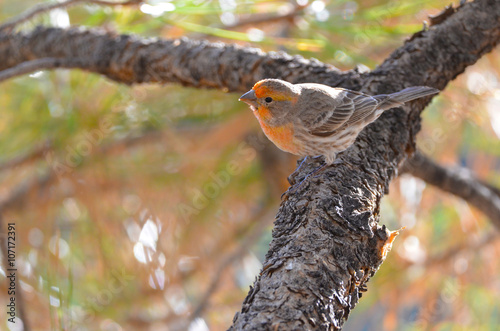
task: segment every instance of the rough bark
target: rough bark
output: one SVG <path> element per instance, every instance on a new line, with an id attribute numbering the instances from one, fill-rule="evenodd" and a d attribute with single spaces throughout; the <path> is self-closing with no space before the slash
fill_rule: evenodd
<path id="1" fill-rule="evenodd" d="M 263 269 L 244 302 L 241 312 L 236 314 L 232 330 L 303 330 L 308 329 L 339 330 L 366 288 L 366 283 L 382 263 L 395 235 L 379 224 L 380 201 L 402 162 L 414 151 L 415 137 L 420 128 L 420 113 L 430 99 L 415 101 L 403 109 L 391 110 L 365 129 L 352 147 L 339 155 L 340 162 L 329 167 L 318 176 L 307 181 L 294 192 L 286 195 L 276 218 L 273 236 Z M 362 75 L 355 70 L 343 73 L 329 65 L 280 53 L 265 54 L 258 50 L 229 45 L 181 40 L 144 40 L 130 36 L 113 36 L 104 32 L 74 29 L 37 28 L 33 32 L 12 34 L 0 30 L 0 70 L 13 69 L 27 61 L 42 59 L 58 59 L 54 67 L 76 67 L 104 75 L 115 81 L 128 84 L 150 82 L 162 83 L 173 82 L 188 86 L 218 88 L 234 91 L 244 91 L 260 78 L 275 77 L 294 82 L 313 82 L 365 91 L 372 94 L 393 92 L 412 85 L 427 85 L 442 89 L 453 79 L 495 46 L 500 41 L 500 0 L 480 0 L 464 5 L 441 19 L 427 31 L 416 34 L 374 71 Z M 310 159 L 291 181 L 299 181 L 320 164 L 321 160 Z"/>
<path id="2" fill-rule="evenodd" d="M 30 32 L 13 34 L 0 30 L 0 70 L 13 69 L 29 61 L 44 60 L 41 69 L 56 68 L 77 68 L 101 74 L 115 81 L 126 84 L 145 83 L 178 83 L 186 86 L 216 88 L 231 91 L 246 91 L 258 80 L 271 77 L 297 82 L 317 81 L 330 85 L 342 85 L 360 76 L 356 70 L 343 72 L 334 67 L 315 60 L 306 60 L 299 56 L 291 56 L 285 53 L 265 53 L 258 49 L 201 41 L 190 40 L 185 38 L 172 40 L 145 39 L 129 35 L 114 35 L 101 30 L 87 30 L 80 28 L 63 29 L 57 28 L 38 27 Z"/>

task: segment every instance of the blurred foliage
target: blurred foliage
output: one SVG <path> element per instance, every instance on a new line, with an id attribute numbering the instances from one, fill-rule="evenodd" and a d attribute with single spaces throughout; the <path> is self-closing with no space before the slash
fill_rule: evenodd
<path id="1" fill-rule="evenodd" d="M 270 231 L 281 193 L 287 188 L 286 178 L 295 167 L 295 158 L 282 153 L 267 144 L 246 105 L 237 102 L 238 95 L 169 85 L 120 86 L 96 75 L 72 69 L 38 73 L 2 83 L 0 95 L 0 164 L 49 144 L 43 156 L 0 172 L 0 200 L 6 200 L 31 182 L 48 177 L 48 181 L 3 211 L 4 222 L 16 222 L 18 240 L 17 258 L 27 315 L 33 330 L 141 330 L 186 329 L 186 321 L 190 321 L 189 330 L 222 330 L 229 326 L 259 269 L 270 240 Z M 406 226 L 388 258 L 369 285 L 369 289 L 347 323 L 345 330 L 493 330 L 500 324 L 499 303 L 500 243 L 494 239 L 485 240 L 494 229 L 481 213 L 455 197 L 443 193 L 410 176 L 403 176 L 392 183 L 390 195 L 383 200 L 381 221 L 392 229 Z M 37 17 L 20 28 L 26 31 L 39 24 L 66 27 L 71 24 L 151 37 L 174 38 L 183 36 L 255 46 L 267 51 L 280 50 L 315 58 L 347 70 L 359 64 L 373 68 L 414 32 L 418 31 L 429 15 L 437 13 L 450 3 L 442 0 L 392 1 L 381 0 L 351 1 L 191 1 L 149 1 L 139 7 L 105 7 L 84 3 Z M 490 183 L 500 186 L 500 83 L 498 50 L 470 68 L 454 82 L 426 109 L 418 144 L 422 150 L 443 164 L 467 166 Z M 0 18 L 1 22 L 35 5 L 37 1 L 1 1 Z M 189 317 L 199 307 L 202 315 Z M 215 290 L 202 301 L 211 285 Z M 2 281 L 0 292 L 7 293 Z M 6 277 L 2 266 L 0 278 Z"/>

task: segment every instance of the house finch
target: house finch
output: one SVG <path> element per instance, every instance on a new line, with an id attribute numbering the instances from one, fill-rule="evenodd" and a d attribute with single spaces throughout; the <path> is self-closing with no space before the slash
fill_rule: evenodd
<path id="1" fill-rule="evenodd" d="M 438 89 L 422 86 L 410 87 L 396 93 L 371 96 L 360 92 L 313 83 L 293 84 L 277 79 L 265 79 L 256 83 L 250 91 L 241 96 L 239 100 L 249 104 L 263 131 L 270 140 L 281 150 L 300 156 L 313 156 L 324 155 L 326 165 L 333 164 L 337 154 L 351 146 L 363 128 L 374 121 L 387 109 L 402 106 L 405 102 L 426 96 L 438 93 Z"/>

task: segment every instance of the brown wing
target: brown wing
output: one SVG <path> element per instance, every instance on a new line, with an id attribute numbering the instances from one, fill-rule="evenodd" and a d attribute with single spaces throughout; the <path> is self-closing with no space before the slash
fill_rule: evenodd
<path id="1" fill-rule="evenodd" d="M 316 120 L 309 124 L 310 133 L 319 136 L 329 136 L 336 130 L 342 127 L 346 127 L 355 123 L 365 118 L 374 113 L 377 108 L 378 103 L 376 99 L 368 95 L 359 92 L 344 90 L 337 97 L 340 102 L 335 108 L 330 103 L 330 109 L 325 105 L 318 109 Z"/>

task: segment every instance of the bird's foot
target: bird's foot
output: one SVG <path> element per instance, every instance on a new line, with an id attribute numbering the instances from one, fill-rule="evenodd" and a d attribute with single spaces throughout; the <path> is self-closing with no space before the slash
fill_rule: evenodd
<path id="1" fill-rule="evenodd" d="M 295 182 L 295 178 L 297 175 L 302 166 L 308 157 L 309 156 L 305 156 L 303 160 L 301 162 L 297 168 L 293 173 L 289 175 L 287 179 L 290 184 L 294 184 Z"/>
<path id="2" fill-rule="evenodd" d="M 305 162 L 309 157 L 310 156 L 305 156 L 303 160 L 302 160 L 297 168 L 293 173 L 289 175 L 287 179 L 289 183 L 293 186 L 295 186 L 296 182 L 295 183 L 295 178 L 298 174 L 301 168 Z M 319 155 L 317 156 L 311 157 L 309 158 L 316 159 L 323 156 L 321 155 Z"/>
<path id="3" fill-rule="evenodd" d="M 281 196 L 282 199 L 284 195 L 288 197 L 291 194 L 296 192 L 299 187 L 308 179 L 309 175 L 308 175 L 298 183 L 296 183 L 288 188 L 288 190 L 284 192 Z"/>
<path id="4" fill-rule="evenodd" d="M 323 164 L 323 165 L 317 168 L 302 179 L 300 182 L 293 185 L 286 191 L 280 196 L 283 200 L 283 196 L 287 197 L 291 194 L 296 192 L 310 177 L 316 178 L 318 176 L 314 176 L 326 168 L 329 164 Z"/>
<path id="5" fill-rule="evenodd" d="M 338 165 L 342 163 L 341 159 L 335 159 L 333 162 L 324 164 L 323 166 L 318 169 L 317 169 L 312 173 L 319 173 L 321 169 L 328 167 L 326 166 L 334 165 Z M 320 176 L 318 175 L 317 175 L 312 178 L 317 178 Z"/>

